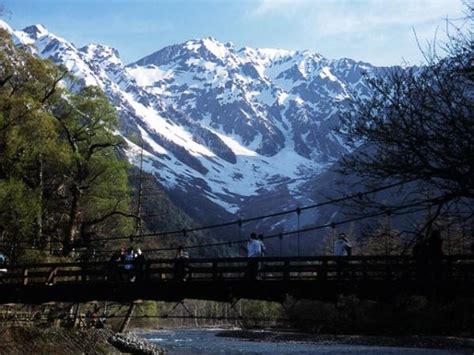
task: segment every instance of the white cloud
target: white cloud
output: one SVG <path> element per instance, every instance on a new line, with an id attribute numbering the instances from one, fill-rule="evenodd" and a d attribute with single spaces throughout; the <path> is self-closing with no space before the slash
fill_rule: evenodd
<path id="1" fill-rule="evenodd" d="M 377 43 L 381 47 L 394 47 L 400 53 L 395 62 L 403 55 L 404 45 L 417 46 L 411 29 L 415 29 L 421 42 L 432 40 L 437 26 L 443 26 L 443 19 L 454 19 L 462 17 L 464 7 L 461 0 L 315 0 L 311 1 L 299 0 L 260 0 L 249 13 L 248 19 L 258 20 L 287 21 L 287 25 L 298 29 L 302 38 L 300 42 L 317 43 L 319 49 L 324 53 L 324 45 L 330 41 L 338 41 L 343 42 L 357 41 L 367 52 L 372 50 Z M 439 39 L 443 39 L 442 27 Z M 352 55 L 347 52 L 346 56 Z"/>
<path id="2" fill-rule="evenodd" d="M 326 33 L 340 33 L 357 30 L 367 30 L 376 26 L 383 25 L 387 26 L 394 25 L 403 25 L 414 26 L 428 22 L 438 21 L 449 16 L 450 18 L 459 17 L 462 13 L 463 6 L 461 0 L 393 0 L 389 1 L 379 0 L 317 0 L 313 1 L 301 0 L 261 0 L 250 13 L 251 16 L 259 17 L 270 16 L 291 18 L 313 24 Z"/>

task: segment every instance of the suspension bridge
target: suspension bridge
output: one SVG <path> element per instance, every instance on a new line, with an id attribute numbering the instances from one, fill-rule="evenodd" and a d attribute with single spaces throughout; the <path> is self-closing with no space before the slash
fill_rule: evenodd
<path id="1" fill-rule="evenodd" d="M 99 242 L 113 242 L 182 234 L 186 236 L 193 232 L 237 225 L 239 232 L 243 224 L 295 213 L 298 221 L 297 229 L 268 235 L 262 239 L 298 237 L 298 257 L 231 258 L 211 258 L 185 259 L 185 275 L 178 276 L 176 259 L 152 259 L 129 271 L 123 263 L 112 265 L 108 262 L 83 262 L 24 264 L 11 263 L 0 275 L 0 304 L 16 303 L 37 304 L 48 302 L 85 302 L 94 300 L 124 302 L 140 300 L 180 301 L 184 299 L 195 299 L 231 302 L 243 298 L 283 302 L 288 297 L 299 299 L 333 300 L 341 294 L 353 294 L 363 298 L 389 298 L 398 295 L 420 294 L 430 297 L 449 298 L 460 296 L 474 296 L 474 255 L 454 255 L 444 256 L 436 260 L 422 260 L 409 256 L 301 256 L 299 245 L 300 233 L 330 228 L 334 231 L 337 226 L 370 218 L 410 212 L 413 205 L 406 204 L 320 225 L 301 227 L 299 218 L 303 211 L 354 199 L 363 199 L 366 195 L 375 193 L 401 185 L 401 182 L 368 191 L 356 193 L 319 203 L 266 215 L 200 227 L 163 232 L 101 238 Z M 208 243 L 184 246 L 188 249 L 240 245 L 249 240 L 240 238 L 231 241 Z M 150 253 L 174 250 L 174 246 L 143 250 Z M 14 248 L 28 242 L 14 241 Z M 257 267 L 258 272 L 250 272 Z"/>
<path id="2" fill-rule="evenodd" d="M 417 260 L 412 257 L 390 256 L 362 256 L 340 257 L 329 256 L 311 257 L 218 258 L 204 259 L 187 259 L 183 262 L 172 259 L 147 260 L 140 268 L 126 270 L 123 264 L 112 265 L 104 262 L 27 264 L 10 266 L 2 277 L 0 285 L 0 304 L 14 303 L 37 304 L 48 302 L 78 302 L 99 301 L 132 302 L 136 300 L 154 300 L 179 302 L 184 299 L 194 299 L 232 302 L 242 298 L 283 302 L 288 296 L 295 299 L 334 300 L 341 294 L 351 294 L 370 299 L 386 299 L 401 295 L 417 295 L 445 299 L 466 296 L 474 296 L 474 255 L 469 255 L 444 256 L 438 260 Z M 254 265 L 258 265 L 258 272 L 252 276 L 249 272 Z"/>

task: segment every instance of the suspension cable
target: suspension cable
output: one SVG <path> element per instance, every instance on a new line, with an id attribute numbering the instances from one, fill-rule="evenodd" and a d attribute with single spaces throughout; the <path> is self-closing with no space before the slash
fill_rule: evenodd
<path id="1" fill-rule="evenodd" d="M 307 228 L 301 229 L 298 231 L 301 233 L 309 232 L 326 228 L 330 227 L 334 228 L 337 226 L 379 216 L 385 215 L 387 211 L 380 211 L 376 212 L 346 219 L 338 222 L 332 222 L 324 224 L 313 226 Z M 237 244 L 247 243 L 249 239 L 245 238 L 244 239 L 228 241 L 224 242 L 219 242 L 203 244 L 197 244 L 182 246 L 187 249 L 204 248 L 204 247 L 209 248 L 214 247 L 227 246 Z M 282 238 L 288 236 L 297 234 L 298 230 L 292 230 L 293 231 L 281 232 L 262 237 L 266 239 Z M 172 251 L 176 249 L 175 247 L 164 247 L 160 248 L 143 249 L 144 252 L 159 252 Z M 413 205 L 406 205 L 393 210 L 393 212 L 402 210 L 408 208 L 415 206 Z M 97 253 L 101 253 L 106 251 L 97 251 Z"/>
<path id="2" fill-rule="evenodd" d="M 398 182 L 363 192 L 354 193 L 340 198 L 328 200 L 323 202 L 309 205 L 302 207 L 298 207 L 294 209 L 248 218 L 235 220 L 233 221 L 203 226 L 187 229 L 187 232 L 194 232 L 219 228 L 225 227 L 241 223 L 242 224 L 284 215 L 294 213 L 301 213 L 302 211 L 333 204 L 357 198 L 361 198 L 366 195 L 378 192 L 406 184 L 414 180 L 409 181 Z M 104 241 L 123 240 L 132 238 L 139 238 L 168 235 L 181 234 L 183 229 L 169 231 L 139 234 L 137 234 L 132 236 L 112 237 L 96 239 L 98 241 Z"/>
<path id="3" fill-rule="evenodd" d="M 284 211 L 243 219 L 240 218 L 235 221 L 214 224 L 187 229 L 182 229 L 162 232 L 139 234 L 117 237 L 112 237 L 93 239 L 97 242 L 103 241 L 130 240 L 136 238 L 140 238 L 178 234 L 186 235 L 191 232 L 220 228 L 230 226 L 236 224 L 240 226 L 245 223 L 261 220 L 268 218 L 280 216 L 297 212 L 298 218 L 302 211 L 333 204 L 356 198 L 361 199 L 363 196 L 406 184 L 412 181 L 399 182 L 387 185 L 367 191 L 355 193 L 335 199 L 328 200 L 323 202 L 296 208 L 291 210 Z M 298 223 L 298 229 L 294 231 L 276 234 L 264 237 L 264 239 L 269 239 L 277 237 L 281 237 L 297 233 L 311 231 L 335 225 L 333 222 L 325 225 L 315 226 L 301 230 Z M 342 224 L 386 214 L 386 210 L 375 214 L 365 215 L 345 221 L 339 222 L 335 224 Z M 229 242 L 218 242 L 214 243 L 202 244 L 189 246 L 186 248 L 207 247 L 211 247 L 229 245 Z M 142 251 L 161 251 L 174 250 L 175 248 L 168 247 L 168 248 L 145 249 Z M 249 241 L 241 238 L 235 241 L 231 241 L 231 243 L 241 243 Z M 24 241 L 19 241 L 15 244 L 27 244 L 30 242 Z M 414 207 L 412 205 L 402 206 L 403 208 Z M 105 251 L 96 251 L 100 253 Z"/>

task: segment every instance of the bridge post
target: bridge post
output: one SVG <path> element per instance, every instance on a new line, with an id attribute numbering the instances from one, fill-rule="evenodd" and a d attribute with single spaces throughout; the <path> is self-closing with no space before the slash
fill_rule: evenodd
<path id="1" fill-rule="evenodd" d="M 288 281 L 289 279 L 289 268 L 290 264 L 289 260 L 285 260 L 284 263 L 284 270 L 283 277 L 284 281 Z"/>
<path id="2" fill-rule="evenodd" d="M 74 313 L 73 328 L 77 328 L 79 327 L 81 318 L 80 315 L 81 304 L 79 302 L 77 305 Z"/>
<path id="3" fill-rule="evenodd" d="M 452 258 L 450 257 L 448 257 L 446 261 L 446 269 L 445 267 L 446 273 L 446 279 L 451 280 L 453 275 L 452 274 L 453 271 L 452 266 Z"/>
<path id="4" fill-rule="evenodd" d="M 369 279 L 369 268 L 368 261 L 364 259 L 363 262 L 363 279 L 365 280 Z"/>
<path id="5" fill-rule="evenodd" d="M 385 270 L 384 277 L 387 281 L 388 280 L 392 279 L 392 265 L 387 261 L 386 260 L 387 264 L 385 266 Z"/>
<path id="6" fill-rule="evenodd" d="M 150 262 L 148 261 L 146 261 L 144 271 L 144 278 L 142 278 L 146 281 L 148 281 L 150 278 Z"/>
<path id="7" fill-rule="evenodd" d="M 323 260 L 321 264 L 321 267 L 317 275 L 319 280 L 325 280 L 327 279 L 328 265 L 327 260 Z"/>
<path id="8" fill-rule="evenodd" d="M 218 263 L 217 261 L 213 261 L 212 264 L 212 275 L 213 281 L 217 281 L 218 272 L 217 271 Z"/>
<path id="9" fill-rule="evenodd" d="M 27 286 L 26 285 L 28 284 L 28 270 L 26 267 L 23 271 L 23 285 Z"/>
<path id="10" fill-rule="evenodd" d="M 127 328 L 131 320 L 134 310 L 136 306 L 135 302 L 132 301 L 129 306 L 129 308 L 126 315 L 124 320 L 120 327 L 119 332 L 124 332 Z"/>
<path id="11" fill-rule="evenodd" d="M 46 282 L 47 285 L 53 285 L 55 282 L 55 278 L 57 273 L 59 269 L 58 267 L 55 267 L 51 269 L 49 274 L 48 275 Z"/>

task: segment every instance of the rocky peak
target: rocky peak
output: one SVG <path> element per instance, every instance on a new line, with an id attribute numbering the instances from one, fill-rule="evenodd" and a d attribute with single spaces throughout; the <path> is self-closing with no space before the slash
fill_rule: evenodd
<path id="1" fill-rule="evenodd" d="M 28 34 L 31 38 L 36 40 L 37 39 L 46 35 L 49 33 L 47 29 L 41 24 L 35 24 L 37 25 L 32 25 L 24 28 L 22 31 Z"/>
<path id="2" fill-rule="evenodd" d="M 140 66 L 153 65 L 157 66 L 171 64 L 169 63 L 183 62 L 183 63 L 190 59 L 201 59 L 213 62 L 222 62 L 233 56 L 235 52 L 233 45 L 229 43 L 224 44 L 212 37 L 205 37 L 207 38 L 189 40 L 183 43 L 169 46 L 155 52 L 150 55 L 143 58 L 134 63 L 130 64 L 130 66 Z"/>
<path id="3" fill-rule="evenodd" d="M 119 53 L 116 49 L 112 47 L 99 44 L 91 43 L 79 49 L 79 51 L 85 53 L 88 59 L 93 60 L 106 60 L 115 64 L 122 64 Z"/>

